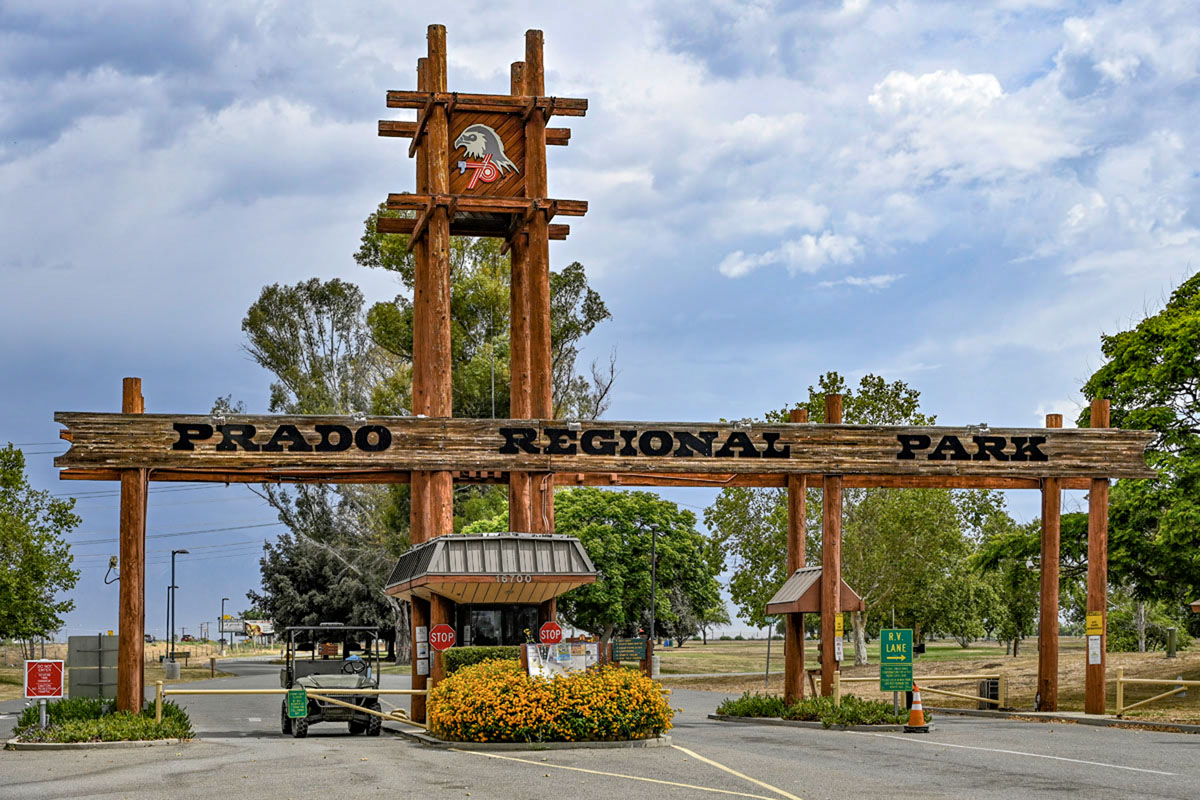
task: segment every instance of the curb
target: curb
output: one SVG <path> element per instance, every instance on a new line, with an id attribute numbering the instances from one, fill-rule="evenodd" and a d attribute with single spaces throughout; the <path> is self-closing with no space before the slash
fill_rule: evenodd
<path id="1" fill-rule="evenodd" d="M 385 729 L 399 736 L 426 746 L 447 749 L 479 751 L 535 751 L 581 749 L 641 749 L 671 746 L 672 741 L 670 736 L 661 736 L 650 739 L 619 741 L 543 742 L 524 743 L 520 742 L 498 743 L 462 742 L 443 740 L 422 732 L 406 731 L 394 729 Z"/>
<path id="2" fill-rule="evenodd" d="M 1038 712 L 1001 711 L 941 707 L 930 707 L 930 710 L 947 714 L 1037 722 L 1054 722 L 1071 723 L 1101 727 L 1109 727 L 1129 729 L 1147 729 L 1152 731 L 1194 734 L 1200 734 L 1200 725 L 1159 721 L 1140 720 L 1112 717 L 1093 717 L 1046 714 Z"/>
<path id="3" fill-rule="evenodd" d="M 826 728 L 822 722 L 813 721 L 788 720 L 766 717 L 743 717 L 713 714 L 708 714 L 709 719 L 726 722 L 773 726 L 796 727 L 817 730 L 864 732 L 903 732 L 906 726 L 899 724 L 871 725 L 834 725 Z"/>
<path id="4" fill-rule="evenodd" d="M 191 740 L 172 739 L 127 741 L 64 743 L 21 742 L 15 739 L 7 741 L 4 749 L 14 751 L 38 751 L 126 749 L 168 745 L 177 746 Z"/>

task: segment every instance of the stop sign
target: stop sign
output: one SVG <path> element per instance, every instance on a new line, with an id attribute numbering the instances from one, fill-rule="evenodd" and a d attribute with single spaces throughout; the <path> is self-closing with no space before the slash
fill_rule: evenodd
<path id="1" fill-rule="evenodd" d="M 446 624 L 440 624 L 433 627 L 429 633 L 429 644 L 436 650 L 443 651 L 455 645 L 456 635 L 454 629 L 450 626 Z"/>
<path id="2" fill-rule="evenodd" d="M 562 642 L 563 638 L 563 631 L 560 625 L 555 622 L 547 622 L 539 629 L 539 637 L 540 643 L 544 645 L 555 644 Z"/>

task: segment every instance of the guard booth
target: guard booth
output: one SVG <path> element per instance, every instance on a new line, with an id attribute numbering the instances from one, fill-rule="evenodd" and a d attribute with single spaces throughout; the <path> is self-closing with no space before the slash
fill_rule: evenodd
<path id="1" fill-rule="evenodd" d="M 442 535 L 418 545 L 402 555 L 387 582 L 386 593 L 411 602 L 414 596 L 430 602 L 436 595 L 451 602 L 450 619 L 458 644 L 465 646 L 521 645 L 527 642 L 528 630 L 534 637 L 543 623 L 552 621 L 549 602 L 575 587 L 595 582 L 598 573 L 578 538 L 548 534 L 500 532 L 496 533 Z"/>

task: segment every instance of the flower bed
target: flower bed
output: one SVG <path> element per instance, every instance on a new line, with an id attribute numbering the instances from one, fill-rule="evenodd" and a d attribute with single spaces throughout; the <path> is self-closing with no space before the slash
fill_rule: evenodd
<path id="1" fill-rule="evenodd" d="M 807 698 L 789 706 L 779 695 L 746 692 L 740 698 L 724 700 L 717 708 L 717 713 L 726 716 L 751 717 L 775 717 L 788 720 L 819 721 L 827 728 L 832 726 L 905 724 L 908 720 L 908 713 L 893 714 L 891 704 L 884 701 L 862 699 L 854 695 L 842 695 L 840 706 L 835 706 L 832 697 L 824 696 Z M 927 711 L 925 716 L 927 721 L 930 717 Z"/>
<path id="2" fill-rule="evenodd" d="M 185 711 L 172 701 L 163 703 L 163 718 L 161 723 L 155 723 L 153 707 L 148 707 L 139 714 L 116 710 L 112 701 L 88 698 L 56 700 L 47 704 L 48 728 L 39 729 L 39 710 L 36 705 L 25 708 L 18 718 L 14 733 L 20 742 L 63 743 L 126 741 L 143 741 L 165 739 L 185 739 L 193 736 L 189 718 Z"/>
<path id="3" fill-rule="evenodd" d="M 493 659 L 519 661 L 520 653 L 520 648 L 515 646 L 475 646 L 473 647 L 453 647 L 442 653 L 443 663 L 447 676 L 451 675 L 465 667 Z"/>
<path id="4" fill-rule="evenodd" d="M 594 667 L 589 670 L 550 679 L 526 675 L 518 663 L 505 660 L 490 660 L 461 669 L 438 684 L 428 695 L 427 718 L 430 733 L 445 740 L 480 742 L 535 742 L 622 741 L 654 737 L 670 729 L 673 713 L 668 701 L 668 691 L 638 671 L 614 666 Z"/>

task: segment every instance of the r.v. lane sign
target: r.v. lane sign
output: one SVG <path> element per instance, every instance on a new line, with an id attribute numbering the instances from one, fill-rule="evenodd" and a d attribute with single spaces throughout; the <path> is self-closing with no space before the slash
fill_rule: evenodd
<path id="1" fill-rule="evenodd" d="M 827 474 L 1090 477 L 1146 477 L 1153 474 L 1145 465 L 1143 453 L 1153 435 L 1138 431 L 1071 429 L 973 429 L 969 428 L 800 424 L 751 425 L 720 423 L 608 422 L 567 423 L 551 420 L 507 420 L 251 416 L 212 417 L 147 414 L 60 413 L 54 418 L 66 426 L 71 449 L 54 461 L 58 467 L 200 469 L 448 470 L 589 472 L 794 473 Z"/>

